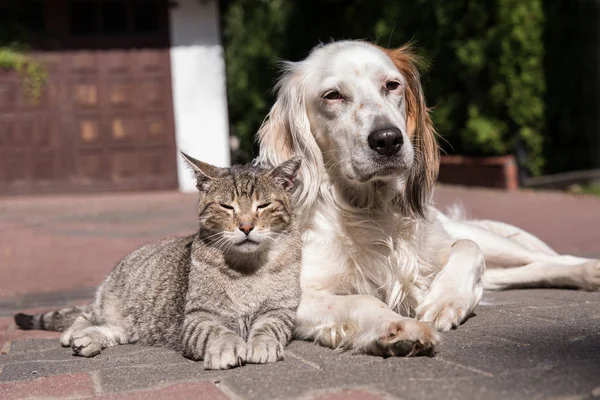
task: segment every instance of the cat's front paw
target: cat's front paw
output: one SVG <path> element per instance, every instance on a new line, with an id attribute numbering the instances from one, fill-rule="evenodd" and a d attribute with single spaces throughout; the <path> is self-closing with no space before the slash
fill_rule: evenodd
<path id="1" fill-rule="evenodd" d="M 246 356 L 246 362 L 249 363 L 260 364 L 276 362 L 283 359 L 284 352 L 283 347 L 279 342 L 272 338 L 263 336 L 259 336 L 250 339 L 247 345 Z"/>
<path id="2" fill-rule="evenodd" d="M 80 333 L 81 332 L 75 332 L 71 339 L 71 345 L 74 355 L 86 357 L 93 357 L 99 354 L 102 349 L 101 345 L 93 336 Z"/>
<path id="3" fill-rule="evenodd" d="M 242 338 L 233 334 L 220 337 L 209 344 L 204 355 L 204 369 L 228 369 L 242 366 L 244 364 L 246 356 L 246 344 Z"/>

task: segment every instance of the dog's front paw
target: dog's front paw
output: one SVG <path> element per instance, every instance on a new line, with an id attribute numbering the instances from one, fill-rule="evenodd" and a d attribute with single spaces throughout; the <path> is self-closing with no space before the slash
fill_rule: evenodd
<path id="1" fill-rule="evenodd" d="M 334 348 L 342 348 L 351 347 L 357 330 L 354 325 L 348 322 L 341 322 L 339 323 L 335 323 L 329 326 L 321 327 L 315 337 L 316 341 L 327 347 Z"/>
<path id="2" fill-rule="evenodd" d="M 417 320 L 430 323 L 439 331 L 447 331 L 460 325 L 472 312 L 478 304 L 481 299 L 483 291 L 483 286 L 480 280 L 471 291 L 462 292 L 459 290 L 454 290 L 443 293 L 430 292 L 426 297 L 422 304 L 416 310 Z"/>
<path id="3" fill-rule="evenodd" d="M 204 357 L 204 369 L 228 369 L 242 366 L 244 364 L 246 356 L 246 344 L 242 338 L 234 334 L 230 334 L 219 338 L 208 344 Z"/>
<path id="4" fill-rule="evenodd" d="M 576 284 L 579 288 L 590 291 L 596 291 L 600 290 L 600 260 L 590 260 L 577 267 L 579 274 L 573 274 L 581 280 Z"/>
<path id="5" fill-rule="evenodd" d="M 281 344 L 273 338 L 262 336 L 258 336 L 249 340 L 246 351 L 246 362 L 257 364 L 272 363 L 283 359 L 284 350 Z"/>
<path id="6" fill-rule="evenodd" d="M 467 317 L 467 313 L 470 311 L 470 307 L 466 307 L 460 304 L 450 302 L 442 304 L 436 303 L 428 305 L 425 307 L 420 308 L 419 312 L 417 315 L 418 320 L 431 323 L 438 331 L 448 331 L 455 327 L 459 326 L 461 323 Z"/>
<path id="7" fill-rule="evenodd" d="M 380 335 L 372 344 L 368 349 L 370 353 L 386 357 L 389 356 L 404 356 L 433 355 L 436 347 L 440 340 L 439 334 L 433 327 L 428 324 L 409 319 L 405 319 L 384 325 Z"/>

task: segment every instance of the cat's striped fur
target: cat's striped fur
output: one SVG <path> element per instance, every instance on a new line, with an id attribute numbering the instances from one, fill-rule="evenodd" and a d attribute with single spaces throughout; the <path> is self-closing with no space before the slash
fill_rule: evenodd
<path id="1" fill-rule="evenodd" d="M 283 348 L 291 338 L 300 297 L 301 238 L 295 223 L 291 207 L 290 192 L 301 161 L 296 157 L 269 171 L 249 166 L 235 166 L 229 169 L 216 168 L 184 155 L 196 174 L 200 195 L 198 205 L 200 228 L 197 234 L 181 238 L 172 238 L 143 246 L 125 257 L 113 270 L 98 289 L 95 300 L 89 307 L 66 309 L 33 316 L 22 314 L 15 315 L 15 322 L 23 329 L 41 329 L 62 331 L 61 344 L 71 347 L 76 355 L 92 357 L 100 353 L 102 349 L 119 344 L 136 343 L 174 348 L 193 360 L 203 359 L 205 368 L 214 369 L 230 368 L 243 364 L 272 362 L 283 358 Z"/>

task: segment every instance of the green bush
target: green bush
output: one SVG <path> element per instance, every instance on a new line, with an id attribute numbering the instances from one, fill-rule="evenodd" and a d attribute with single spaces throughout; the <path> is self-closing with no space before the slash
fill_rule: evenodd
<path id="1" fill-rule="evenodd" d="M 388 47 L 398 46 L 413 39 L 431 62 L 431 68 L 424 76 L 426 94 L 438 129 L 444 140 L 440 141 L 446 152 L 482 156 L 512 153 L 517 139 L 524 143 L 528 151 L 528 168 L 538 175 L 544 168 L 542 132 L 544 128 L 544 13 L 541 0 L 396 0 L 350 0 L 295 1 L 289 0 L 232 0 L 223 4 L 223 20 L 229 102 L 232 132 L 241 138 L 246 150 L 252 149 L 252 136 L 265 116 L 273 100 L 270 90 L 275 82 L 275 58 L 297 60 L 304 58 L 315 44 L 333 39 L 366 39 Z"/>
<path id="2" fill-rule="evenodd" d="M 20 47 L 12 45 L 8 46 L 4 46 L 0 45 L 0 69 L 15 70 L 21 76 L 22 82 L 22 89 L 26 99 L 30 100 L 34 104 L 38 102 L 46 85 L 47 77 L 47 72 L 43 66 L 28 56 L 27 51 Z"/>
<path id="3" fill-rule="evenodd" d="M 227 89 L 231 133 L 240 139 L 242 152 L 247 156 L 240 161 L 249 161 L 253 151 L 253 137 L 260 124 L 267 114 L 273 100 L 271 90 L 276 72 L 277 61 L 286 45 L 285 36 L 292 4 L 286 0 L 268 0 L 259 2 L 251 0 L 237 0 L 228 5 L 223 16 L 223 35 L 225 46 Z"/>
<path id="4" fill-rule="evenodd" d="M 39 101 L 47 82 L 47 72 L 43 65 L 42 65 L 30 56 L 29 46 L 30 38 L 30 30 L 21 22 L 22 9 L 33 5 L 17 0 L 11 0 L 4 3 L 0 9 L 5 22 L 0 25 L 0 69 L 16 71 L 20 76 L 22 80 L 22 88 L 25 99 L 35 104 Z"/>
<path id="5" fill-rule="evenodd" d="M 600 37 L 597 33 L 600 13 L 600 2 L 585 0 L 548 0 L 543 3 L 547 26 L 544 33 L 545 53 L 544 65 L 546 81 L 545 110 L 545 127 L 544 154 L 547 161 L 545 172 L 551 173 L 600 167 L 600 119 L 598 113 L 598 81 Z"/>

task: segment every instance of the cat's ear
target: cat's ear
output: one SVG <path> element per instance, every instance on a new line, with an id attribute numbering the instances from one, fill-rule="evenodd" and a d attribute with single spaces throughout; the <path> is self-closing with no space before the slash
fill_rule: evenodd
<path id="1" fill-rule="evenodd" d="M 293 188 L 302 160 L 300 156 L 294 156 L 271 170 L 268 174 L 274 181 L 277 184 L 282 188 L 287 191 L 291 190 Z"/>
<path id="2" fill-rule="evenodd" d="M 183 152 L 181 152 L 182 157 L 186 162 L 189 167 L 193 170 L 197 181 L 197 187 L 199 191 L 206 191 L 210 185 L 211 180 L 221 175 L 220 172 L 220 168 L 211 165 L 198 160 L 190 156 Z"/>

